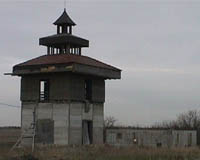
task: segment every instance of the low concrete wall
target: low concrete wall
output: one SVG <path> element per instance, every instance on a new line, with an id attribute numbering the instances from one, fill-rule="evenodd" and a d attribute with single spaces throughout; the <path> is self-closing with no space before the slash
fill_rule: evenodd
<path id="1" fill-rule="evenodd" d="M 106 129 L 106 143 L 111 145 L 120 146 L 135 146 L 156 147 L 185 147 L 196 146 L 197 144 L 196 131 L 194 130 L 173 130 L 145 129 L 139 129 L 121 128 L 118 128 L 114 129 Z"/>
<path id="2" fill-rule="evenodd" d="M 197 131 L 185 130 L 173 130 L 172 133 L 173 140 L 172 143 L 173 141 L 172 146 L 175 147 L 181 147 L 186 146 L 184 147 L 196 146 L 197 144 Z"/>

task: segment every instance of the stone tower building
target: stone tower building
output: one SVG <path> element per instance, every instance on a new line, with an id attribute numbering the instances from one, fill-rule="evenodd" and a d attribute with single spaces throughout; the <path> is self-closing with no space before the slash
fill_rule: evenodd
<path id="1" fill-rule="evenodd" d="M 21 100 L 22 104 L 21 121 L 22 133 L 23 135 L 22 144 L 31 144 L 34 138 L 34 143 L 45 144 L 56 144 L 60 145 L 75 144 L 79 145 L 84 144 L 103 144 L 103 127 L 104 113 L 105 91 L 105 80 L 110 79 L 120 79 L 121 75 L 121 70 L 89 57 L 82 55 L 81 50 L 84 47 L 89 47 L 89 41 L 85 39 L 72 35 L 72 28 L 76 25 L 64 10 L 63 14 L 53 23 L 57 26 L 57 34 L 45 37 L 39 39 L 39 44 L 47 47 L 47 54 L 27 61 L 23 63 L 14 66 L 12 75 L 21 76 Z"/>

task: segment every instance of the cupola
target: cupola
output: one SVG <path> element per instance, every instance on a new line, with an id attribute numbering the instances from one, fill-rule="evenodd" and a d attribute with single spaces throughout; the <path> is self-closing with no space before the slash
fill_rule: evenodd
<path id="1" fill-rule="evenodd" d="M 83 47 L 89 47 L 89 41 L 85 39 L 81 38 L 77 36 L 72 35 L 72 27 L 76 25 L 72 19 L 69 16 L 66 11 L 66 9 L 64 9 L 64 11 L 62 14 L 53 24 L 57 26 L 57 34 L 45 37 L 39 39 L 39 44 L 47 47 L 47 55 L 62 54 L 70 54 L 81 55 L 81 51 Z"/>

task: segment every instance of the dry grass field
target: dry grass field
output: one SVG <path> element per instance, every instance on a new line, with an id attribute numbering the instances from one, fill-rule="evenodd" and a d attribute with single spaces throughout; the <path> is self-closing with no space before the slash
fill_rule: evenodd
<path id="1" fill-rule="evenodd" d="M 158 149 L 148 148 L 134 148 L 132 147 L 118 148 L 105 145 L 103 146 L 85 146 L 81 147 L 73 146 L 68 146 L 64 147 L 54 146 L 36 147 L 35 152 L 31 154 L 31 149 L 25 148 L 27 149 L 21 148 L 16 149 L 10 153 L 9 151 L 11 147 L 17 140 L 20 135 L 20 128 L 0 128 L 0 160 L 200 160 L 200 149 L 198 148 L 167 149 L 162 148 Z"/>
<path id="2" fill-rule="evenodd" d="M 200 159 L 200 149 L 198 148 L 194 148 L 172 149 L 163 149 L 141 148 L 133 148 L 129 147 L 125 148 L 117 148 L 109 146 L 91 146 L 77 147 L 73 146 L 63 147 L 53 146 L 50 146 L 46 147 L 36 147 L 35 153 L 31 154 L 31 149 L 17 149 L 11 152 L 9 152 L 9 148 L 4 147 L 0 149 L 0 160 L 196 160 Z"/>
<path id="3" fill-rule="evenodd" d="M 0 127 L 0 145 L 1 147 L 6 146 L 11 146 L 15 144 L 17 140 L 20 136 L 21 131 L 19 127 Z"/>

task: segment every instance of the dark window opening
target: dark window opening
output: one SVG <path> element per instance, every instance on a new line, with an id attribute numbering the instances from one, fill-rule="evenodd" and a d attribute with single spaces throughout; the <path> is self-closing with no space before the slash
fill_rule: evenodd
<path id="1" fill-rule="evenodd" d="M 122 133 L 117 133 L 116 139 L 118 140 L 122 139 Z"/>
<path id="2" fill-rule="evenodd" d="M 49 99 L 49 81 L 47 80 L 41 80 L 40 83 L 40 101 L 48 101 Z"/>
<path id="3" fill-rule="evenodd" d="M 162 143 L 160 141 L 158 144 L 157 142 L 157 147 L 160 148 L 162 147 Z"/>
<path id="4" fill-rule="evenodd" d="M 92 98 L 92 80 L 85 80 L 85 99 L 87 100 L 91 100 Z"/>
<path id="5" fill-rule="evenodd" d="M 188 133 L 188 147 L 191 147 L 192 145 L 192 133 Z"/>
<path id="6" fill-rule="evenodd" d="M 176 136 L 176 141 L 175 145 L 178 146 L 179 144 L 179 137 L 180 139 L 179 134 L 178 132 Z"/>

